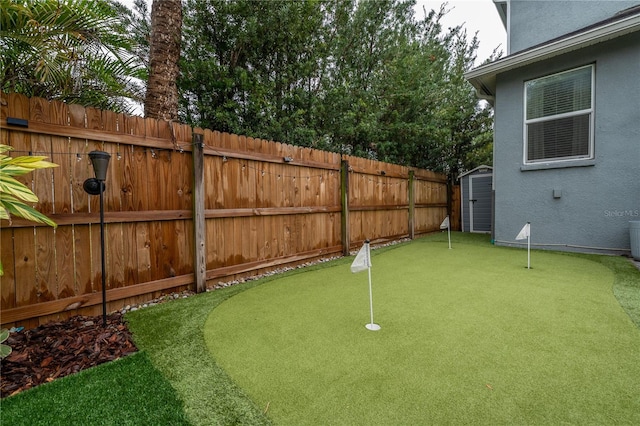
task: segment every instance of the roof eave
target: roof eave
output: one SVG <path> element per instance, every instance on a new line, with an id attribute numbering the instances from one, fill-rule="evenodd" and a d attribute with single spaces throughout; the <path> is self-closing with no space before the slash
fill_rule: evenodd
<path id="1" fill-rule="evenodd" d="M 475 87 L 479 97 L 493 103 L 495 96 L 497 74 L 515 69 L 579 49 L 629 34 L 640 30 L 640 13 L 599 27 L 593 28 L 577 34 L 511 55 L 494 62 L 477 67 L 464 74 L 465 78 Z"/>
<path id="2" fill-rule="evenodd" d="M 483 169 L 487 171 L 489 170 L 493 171 L 493 166 L 481 165 L 473 169 L 463 173 L 458 176 L 458 179 L 460 179 L 474 172 L 479 170 L 483 170 Z"/>
<path id="3" fill-rule="evenodd" d="M 508 5 L 506 0 L 493 0 L 494 5 L 496 8 L 504 27 L 506 31 L 507 29 L 507 11 Z"/>

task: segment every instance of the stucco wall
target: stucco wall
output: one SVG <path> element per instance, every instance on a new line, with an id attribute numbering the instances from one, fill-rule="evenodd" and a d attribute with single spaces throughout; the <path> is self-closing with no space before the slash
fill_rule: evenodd
<path id="1" fill-rule="evenodd" d="M 510 0 L 510 53 L 514 53 L 582 28 L 594 23 L 610 18 L 616 13 L 629 7 L 640 4 L 640 1 L 604 0 L 574 0 L 556 1 Z"/>
<path id="2" fill-rule="evenodd" d="M 640 33 L 630 35 L 517 70 L 498 75 L 495 109 L 494 174 L 495 202 L 495 237 L 497 244 L 509 245 L 516 243 L 514 238 L 527 220 L 531 222 L 532 244 L 548 245 L 548 248 L 578 250 L 582 247 L 608 248 L 630 250 L 629 220 L 640 220 L 640 78 Z M 523 81 L 591 63 L 595 63 L 595 159 L 589 166 L 544 169 L 523 171 Z M 553 189 L 562 190 L 561 198 L 553 198 Z"/>

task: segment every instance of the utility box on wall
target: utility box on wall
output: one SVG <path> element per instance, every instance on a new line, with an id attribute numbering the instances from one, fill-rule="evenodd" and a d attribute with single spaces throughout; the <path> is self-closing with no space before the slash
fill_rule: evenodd
<path id="1" fill-rule="evenodd" d="M 492 167 L 483 165 L 476 168 L 459 176 L 461 188 L 461 209 L 462 231 L 467 232 L 491 233 L 492 229 L 493 206 L 492 199 Z"/>

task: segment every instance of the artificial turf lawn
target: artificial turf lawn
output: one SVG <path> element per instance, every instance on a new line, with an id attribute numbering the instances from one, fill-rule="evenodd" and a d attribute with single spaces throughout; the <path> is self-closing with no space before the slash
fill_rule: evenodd
<path id="1" fill-rule="evenodd" d="M 638 367 L 628 368 L 630 358 L 637 365 L 639 332 L 630 331 L 620 315 L 621 305 L 640 328 L 640 271 L 622 257 L 533 252 L 531 272 L 551 275 L 568 265 L 577 270 L 573 281 L 560 294 L 541 283 L 516 288 L 533 287 L 526 294 L 548 300 L 559 311 L 540 319 L 540 336 L 519 333 L 528 318 L 535 323 L 543 301 L 517 299 L 523 307 L 503 324 L 495 321 L 502 317 L 503 301 L 514 300 L 513 288 L 496 296 L 498 301 L 488 300 L 492 289 L 513 284 L 512 274 L 491 270 L 493 262 L 508 262 L 517 269 L 526 264 L 526 251 L 491 247 L 487 236 L 453 233 L 454 254 L 463 258 L 449 277 L 463 273 L 475 256 L 465 260 L 464 246 L 479 245 L 487 250 L 481 266 L 468 273 L 475 280 L 487 273 L 490 285 L 474 290 L 470 282 L 458 289 L 451 278 L 444 283 L 458 298 L 446 298 L 446 292 L 433 290 L 433 300 L 413 319 L 404 314 L 391 321 L 381 286 L 381 260 L 404 246 L 375 250 L 373 276 L 376 321 L 384 327 L 380 332 L 369 332 L 363 326 L 369 319 L 366 271 L 352 276 L 348 267 L 353 258 L 341 259 L 129 313 L 126 317 L 141 353 L 70 376 L 2 400 L 0 410 L 1 424 L 94 425 L 138 424 L 247 425 L 269 424 L 263 410 L 278 424 L 290 424 L 297 413 L 283 419 L 277 399 L 259 400 L 251 384 L 241 389 L 217 363 L 206 348 L 204 333 L 206 319 L 221 304 L 226 309 L 237 302 L 227 299 L 293 279 L 303 285 L 290 287 L 311 294 L 304 284 L 325 269 L 340 269 L 340 281 L 357 292 L 358 305 L 348 326 L 357 340 L 370 339 L 366 364 L 344 374 L 351 382 L 342 385 L 349 394 L 334 404 L 326 394 L 333 392 L 340 380 L 325 385 L 309 399 L 320 408 L 299 423 L 330 424 L 334 409 L 342 411 L 356 396 L 374 410 L 380 402 L 379 394 L 393 392 L 387 388 L 406 389 L 406 399 L 393 406 L 380 418 L 393 424 L 407 424 L 415 397 L 408 392 L 429 392 L 418 404 L 430 411 L 415 424 L 438 423 L 450 424 L 491 422 L 501 424 L 638 424 Z M 433 376 L 423 383 L 402 371 L 392 381 L 387 378 L 411 357 L 411 350 L 427 351 Z M 391 361 L 374 352 L 379 338 L 395 327 L 401 341 Z M 425 289 L 442 257 L 421 258 L 410 267 L 412 274 L 424 277 Z M 446 233 L 409 242 L 418 249 L 446 251 Z M 412 343 L 406 337 L 426 318 L 434 318 L 430 339 Z M 599 326 L 592 330 L 592 321 L 612 316 L 612 334 L 601 339 Z M 308 383 L 308 376 L 295 377 L 297 358 L 277 381 Z M 599 271 L 604 281 L 587 280 L 584 292 L 570 292 L 593 267 Z M 461 324 L 460 329 L 448 330 L 437 317 L 438 313 L 454 325 L 475 312 L 477 324 Z M 343 424 L 366 424 L 371 417 L 354 409 Z M 373 387 L 354 374 L 368 366 L 366 375 L 386 380 Z M 387 280 L 401 290 L 404 275 L 393 271 L 394 256 L 390 256 L 392 278 Z M 226 326 L 240 337 L 246 333 L 235 324 L 225 324 L 210 316 L 214 327 Z M 569 307 L 577 304 L 596 318 L 584 320 L 584 312 L 574 317 Z M 290 295 L 266 292 L 274 298 L 261 301 L 264 305 L 282 304 L 279 299 Z M 551 346 L 539 345 L 532 350 L 520 341 L 533 339 Z M 328 350 L 336 338 L 333 332 L 319 351 Z M 402 297 L 408 307 L 422 303 L 418 298 Z M 304 338 L 293 343 L 291 351 L 300 351 Z M 484 412 L 476 418 L 463 412 L 470 409 Z M 553 360 L 564 356 L 567 372 Z M 459 370 L 464 362 L 475 365 L 461 367 L 469 371 L 465 377 Z M 569 333 L 564 344 L 557 334 L 562 331 Z M 612 287 L 620 306 L 610 300 Z M 415 374 L 424 374 L 422 364 L 414 369 Z M 307 361 L 311 375 L 318 366 Z M 258 372 L 259 380 L 275 380 Z M 565 308 L 562 299 L 576 299 Z M 558 258 L 551 262 L 540 263 L 549 256 Z M 588 347 L 593 354 L 578 356 Z M 309 387 L 319 387 L 312 377 Z M 250 340 L 242 340 L 241 345 L 252 345 Z M 456 319 L 462 309 L 470 311 Z M 398 326 L 410 324 L 404 332 Z M 273 369 L 281 362 L 274 358 Z M 335 303 L 346 304 L 334 296 Z M 582 394 L 590 398 L 581 403 Z M 355 348 L 357 341 L 346 343 Z M 387 369 L 379 361 L 388 362 Z M 548 367 L 545 358 L 552 358 Z"/>
<path id="2" fill-rule="evenodd" d="M 350 274 L 347 262 L 303 274 L 289 275 L 236 295 L 211 311 L 203 332 L 212 357 L 276 424 L 352 424 L 375 425 L 406 424 L 640 424 L 640 332 L 612 294 L 614 273 L 590 257 L 534 251 L 531 270 L 526 269 L 526 251 L 456 241 L 452 251 L 440 235 L 372 253 L 374 320 L 383 327 L 377 333 L 364 328 L 369 319 L 367 273 Z"/>
<path id="3" fill-rule="evenodd" d="M 204 324 L 209 312 L 229 297 L 247 290 L 268 280 L 249 282 L 184 299 L 177 300 L 146 309 L 128 313 L 126 317 L 137 346 L 148 354 L 153 363 L 174 388 L 184 403 L 184 412 L 190 424 L 197 425 L 260 425 L 269 424 L 269 420 L 262 412 L 213 360 L 207 350 L 204 340 Z"/>
<path id="4" fill-rule="evenodd" d="M 16 426 L 57 425 L 188 425 L 182 405 L 171 385 L 154 367 L 145 353 L 139 352 L 113 362 L 107 363 L 29 390 L 2 400 L 1 405 L 0 424 Z"/>

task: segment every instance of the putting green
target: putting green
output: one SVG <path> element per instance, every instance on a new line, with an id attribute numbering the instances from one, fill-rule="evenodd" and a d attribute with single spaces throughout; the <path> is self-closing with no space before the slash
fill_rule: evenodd
<path id="1" fill-rule="evenodd" d="M 283 277 L 234 296 L 212 311 L 205 326 L 205 340 L 212 356 L 277 425 L 321 424 L 325 425 L 472 424 L 640 424 L 640 332 L 618 304 L 612 293 L 612 272 L 589 259 L 558 253 L 535 252 L 532 257 L 533 270 L 526 269 L 526 251 L 482 245 L 456 243 L 450 251 L 440 235 L 372 253 L 374 319 L 383 329 L 369 332 L 369 299 L 367 273 L 350 274 L 348 263 Z"/>

